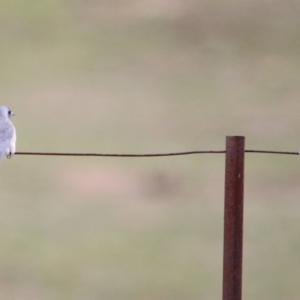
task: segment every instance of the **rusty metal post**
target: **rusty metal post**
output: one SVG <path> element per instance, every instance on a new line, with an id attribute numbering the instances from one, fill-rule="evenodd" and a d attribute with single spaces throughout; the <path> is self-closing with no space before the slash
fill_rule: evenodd
<path id="1" fill-rule="evenodd" d="M 243 207 L 244 173 L 244 161 L 245 137 L 241 136 L 226 136 L 226 159 L 225 182 L 225 200 L 224 223 L 224 242 L 223 265 L 223 300 L 242 300 L 242 262 L 243 240 Z"/>

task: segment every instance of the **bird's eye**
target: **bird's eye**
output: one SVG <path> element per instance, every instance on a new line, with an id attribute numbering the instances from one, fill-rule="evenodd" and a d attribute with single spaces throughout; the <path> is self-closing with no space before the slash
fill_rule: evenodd
<path id="1" fill-rule="evenodd" d="M 8 115 L 11 116 L 11 110 L 8 110 Z"/>

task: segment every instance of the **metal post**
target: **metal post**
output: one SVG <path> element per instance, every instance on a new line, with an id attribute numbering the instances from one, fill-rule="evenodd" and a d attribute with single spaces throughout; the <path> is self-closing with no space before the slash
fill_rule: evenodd
<path id="1" fill-rule="evenodd" d="M 225 182 L 225 200 L 224 223 L 224 242 L 223 265 L 223 300 L 242 300 L 242 261 L 243 239 L 243 201 L 244 179 L 244 159 L 245 137 L 241 136 L 226 136 L 226 159 Z"/>

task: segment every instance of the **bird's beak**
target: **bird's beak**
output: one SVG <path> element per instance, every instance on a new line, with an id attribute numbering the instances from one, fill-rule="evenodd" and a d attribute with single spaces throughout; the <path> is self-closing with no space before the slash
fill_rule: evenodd
<path id="1" fill-rule="evenodd" d="M 15 116 L 15 113 L 13 112 L 11 112 L 11 116 Z"/>

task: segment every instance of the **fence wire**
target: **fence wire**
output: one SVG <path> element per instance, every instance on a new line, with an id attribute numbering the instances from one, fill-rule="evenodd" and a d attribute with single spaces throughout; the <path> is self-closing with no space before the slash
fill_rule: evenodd
<path id="1" fill-rule="evenodd" d="M 194 151 L 175 152 L 159 153 L 152 153 L 134 154 L 128 153 L 130 154 L 102 153 L 85 153 L 51 152 L 17 152 L 14 154 L 19 155 L 44 156 L 72 156 L 95 157 L 126 157 L 130 158 L 135 157 L 155 157 L 178 156 L 188 155 L 203 154 L 223 154 L 227 152 L 224 150 L 207 150 L 201 151 L 196 150 Z M 245 150 L 245 153 L 251 153 L 270 154 L 293 155 L 299 155 L 299 152 L 280 151 L 260 150 Z"/>

